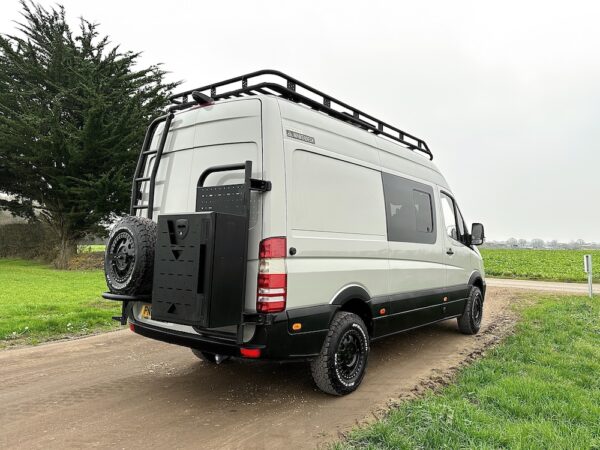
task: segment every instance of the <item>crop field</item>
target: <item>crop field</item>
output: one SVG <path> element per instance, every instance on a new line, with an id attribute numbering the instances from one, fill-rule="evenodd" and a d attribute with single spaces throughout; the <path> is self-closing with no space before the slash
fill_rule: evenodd
<path id="1" fill-rule="evenodd" d="M 600 250 L 547 250 L 513 249 L 489 249 L 483 248 L 481 251 L 484 261 L 486 275 L 495 277 L 540 280 L 549 280 L 569 282 L 587 282 L 587 275 L 583 270 L 583 255 L 592 253 L 593 263 L 593 282 L 600 282 Z"/>
<path id="2" fill-rule="evenodd" d="M 69 336 L 84 335 L 103 330 L 115 329 L 119 325 L 110 318 L 120 313 L 119 304 L 101 299 L 100 295 L 106 288 L 103 272 L 99 270 L 75 271 L 57 271 L 43 264 L 29 261 L 12 259 L 0 259 L 0 344 L 0 348 L 16 344 L 34 344 L 44 341 Z"/>

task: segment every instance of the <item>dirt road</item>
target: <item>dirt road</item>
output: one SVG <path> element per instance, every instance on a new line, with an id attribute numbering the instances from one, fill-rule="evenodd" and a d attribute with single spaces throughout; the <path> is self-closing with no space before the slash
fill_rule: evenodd
<path id="1" fill-rule="evenodd" d="M 505 279 L 493 278 L 487 278 L 486 281 L 488 286 L 493 287 L 516 289 L 520 289 L 540 291 L 556 292 L 579 295 L 580 294 L 588 294 L 588 285 L 584 283 L 568 283 L 540 281 Z M 600 284 L 593 284 L 593 293 L 600 293 Z"/>
<path id="2" fill-rule="evenodd" d="M 478 336 L 461 336 L 454 320 L 396 336 L 373 344 L 367 376 L 359 390 L 350 396 L 337 398 L 320 393 L 314 388 L 306 364 L 290 364 L 231 362 L 215 367 L 197 360 L 188 349 L 148 340 L 126 330 L 82 339 L 0 352 L 0 448 L 71 448 L 75 447 L 150 448 L 313 448 L 322 443 L 333 440 L 356 423 L 370 417 L 393 399 L 405 398 L 451 374 L 456 367 L 508 332 L 514 322 L 506 306 L 517 297 L 512 291 L 491 287 L 487 296 L 483 329 Z"/>

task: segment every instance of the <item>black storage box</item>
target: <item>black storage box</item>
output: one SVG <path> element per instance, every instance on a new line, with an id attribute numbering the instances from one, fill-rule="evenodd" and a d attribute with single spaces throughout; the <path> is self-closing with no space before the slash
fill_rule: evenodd
<path id="1" fill-rule="evenodd" d="M 217 212 L 212 212 L 163 215 L 158 216 L 158 231 L 155 257 L 152 302 L 152 319 L 204 328 L 214 328 L 240 324 L 244 305 L 248 234 L 248 222 L 245 216 Z"/>

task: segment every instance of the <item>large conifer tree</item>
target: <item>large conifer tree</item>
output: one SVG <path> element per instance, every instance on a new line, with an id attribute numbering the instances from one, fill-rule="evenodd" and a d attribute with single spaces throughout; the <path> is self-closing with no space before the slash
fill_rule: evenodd
<path id="1" fill-rule="evenodd" d="M 0 35 L 0 191 L 11 195 L 10 200 L 0 200 L 0 207 L 10 210 L 13 214 L 48 223 L 55 232 L 60 245 L 57 258 L 57 267 L 64 267 L 76 248 L 76 243 L 84 234 L 97 231 L 99 226 L 112 215 L 126 212 L 129 200 L 131 177 L 146 128 L 152 116 L 158 115 L 167 102 L 167 96 L 175 85 L 164 82 L 165 72 L 157 65 L 144 68 L 137 65 L 140 53 L 122 51 L 97 33 L 97 25 L 81 19 L 79 29 L 75 32 L 67 25 L 64 8 L 60 6 L 50 9 L 21 0 L 24 22 L 18 24 L 17 35 Z"/>

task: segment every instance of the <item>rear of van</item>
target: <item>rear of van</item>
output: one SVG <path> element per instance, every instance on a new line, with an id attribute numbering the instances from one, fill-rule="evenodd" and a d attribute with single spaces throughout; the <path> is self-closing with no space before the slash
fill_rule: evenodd
<path id="1" fill-rule="evenodd" d="M 263 179 L 262 105 L 260 99 L 237 99 L 194 108 L 175 114 L 171 124 L 156 176 L 152 217 L 156 220 L 163 215 L 189 214 L 196 212 L 197 188 L 201 175 L 210 168 L 244 163 L 249 160 L 252 164 L 252 178 Z M 187 338 L 190 344 L 199 344 L 193 340 L 203 333 L 198 328 L 188 325 L 153 319 L 152 305 L 136 301 L 132 306 L 130 320 L 136 332 L 171 342 L 185 342 Z M 258 248 L 262 235 L 262 214 L 261 195 L 252 192 L 249 221 L 247 270 L 246 279 L 246 307 L 254 307 L 258 262 Z M 244 170 L 230 170 L 210 173 L 203 182 L 203 186 L 220 186 L 244 183 Z M 212 332 L 225 338 L 236 333 L 236 327 L 232 326 L 203 332 L 206 337 Z M 149 151 L 156 150 L 165 131 L 164 124 L 155 132 Z M 140 187 L 141 194 L 140 203 L 147 203 L 150 189 L 149 182 L 144 182 Z M 147 162 L 145 177 L 149 177 L 156 160 L 151 159 Z M 250 340 L 254 330 L 247 326 L 242 340 Z M 137 215 L 144 215 L 145 211 L 140 211 Z"/>
<path id="2" fill-rule="evenodd" d="M 217 328 L 204 328 L 155 318 L 152 309 L 157 303 L 133 302 L 129 319 L 131 327 L 136 333 L 156 339 L 187 346 L 206 352 L 224 355 L 278 359 L 307 356 L 305 350 L 310 350 L 310 355 L 317 353 L 321 344 L 311 337 L 312 345 L 308 347 L 297 338 L 291 345 L 288 320 L 286 261 L 286 178 L 280 115 L 277 101 L 269 97 L 258 96 L 253 98 L 235 99 L 195 108 L 176 114 L 172 121 L 156 176 L 153 217 L 185 215 L 197 211 L 197 185 L 203 173 L 211 172 L 202 183 L 204 187 L 234 185 L 244 182 L 244 170 L 211 171 L 215 168 L 243 163 L 250 161 L 252 165 L 251 179 L 268 181 L 270 189 L 267 193 L 250 192 L 248 245 L 244 305 L 239 323 Z M 159 128 L 154 135 L 150 150 L 158 146 L 164 130 Z M 141 186 L 141 203 L 147 202 L 150 188 L 146 183 Z M 154 162 L 150 160 L 145 175 L 149 176 Z"/>

